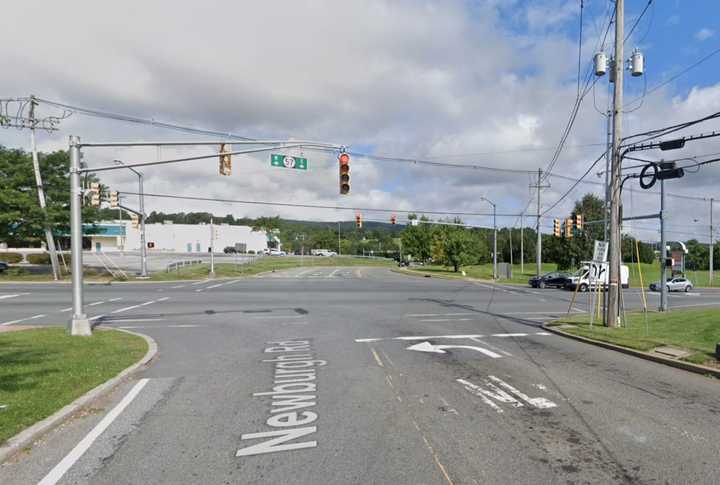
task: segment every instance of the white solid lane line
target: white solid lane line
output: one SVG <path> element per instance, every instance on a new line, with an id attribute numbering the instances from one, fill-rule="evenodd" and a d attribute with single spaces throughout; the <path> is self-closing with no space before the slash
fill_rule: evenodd
<path id="1" fill-rule="evenodd" d="M 105 303 L 105 301 L 97 301 L 99 302 L 95 302 L 87 305 L 88 306 L 95 306 Z"/>
<path id="2" fill-rule="evenodd" d="M 118 301 L 124 299 L 121 297 L 117 297 L 115 298 L 109 299 L 108 302 L 113 302 Z"/>
<path id="3" fill-rule="evenodd" d="M 61 312 L 67 312 L 72 310 L 72 307 L 69 307 L 59 310 Z"/>
<path id="4" fill-rule="evenodd" d="M 82 456 L 90 447 L 93 443 L 112 423 L 136 397 L 147 383 L 150 379 L 144 378 L 139 381 L 135 385 L 128 393 L 78 444 L 78 445 L 40 481 L 38 485 L 55 485 L 65 474 Z"/>
<path id="5" fill-rule="evenodd" d="M 42 314 L 38 315 L 32 316 L 31 317 L 23 318 L 15 320 L 2 323 L 0 323 L 0 326 L 4 326 L 25 321 L 30 320 L 46 317 L 48 315 Z"/>

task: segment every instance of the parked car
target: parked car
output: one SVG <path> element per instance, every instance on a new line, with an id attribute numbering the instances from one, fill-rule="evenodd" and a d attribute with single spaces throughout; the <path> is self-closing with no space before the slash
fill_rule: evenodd
<path id="1" fill-rule="evenodd" d="M 564 288 L 569 281 L 570 274 L 565 272 L 551 272 L 540 276 L 531 278 L 528 282 L 529 285 L 534 288 L 544 288 L 549 287 Z"/>
<path id="2" fill-rule="evenodd" d="M 8 269 L 9 267 L 8 263 L 4 262 L 5 261 L 0 261 L 0 273 L 1 273 Z"/>
<path id="3" fill-rule="evenodd" d="M 237 253 L 236 248 L 232 246 L 228 246 L 224 248 L 223 252 L 226 254 L 233 254 Z"/>
<path id="4" fill-rule="evenodd" d="M 688 279 L 684 277 L 675 277 L 673 278 L 667 278 L 666 284 L 668 291 L 683 291 L 688 292 L 692 290 L 693 286 L 692 282 Z M 660 282 L 655 282 L 650 285 L 650 291 L 660 291 L 661 289 Z"/>
<path id="5" fill-rule="evenodd" d="M 273 249 L 269 251 L 269 255 L 274 256 L 285 256 L 288 254 L 284 251 Z"/>

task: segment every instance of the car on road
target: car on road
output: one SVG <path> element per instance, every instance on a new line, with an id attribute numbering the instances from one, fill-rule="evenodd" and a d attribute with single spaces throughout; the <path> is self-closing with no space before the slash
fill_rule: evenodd
<path id="1" fill-rule="evenodd" d="M 688 292 L 692 290 L 693 286 L 692 282 L 688 279 L 684 277 L 676 277 L 672 278 L 668 278 L 666 282 L 666 286 L 669 291 L 681 291 Z M 650 291 L 661 291 L 661 282 L 655 282 L 650 285 Z"/>
<path id="2" fill-rule="evenodd" d="M 288 254 L 284 251 L 278 250 L 273 249 L 269 251 L 269 255 L 272 256 L 285 256 Z"/>
<path id="3" fill-rule="evenodd" d="M 549 287 L 564 288 L 569 281 L 570 274 L 565 272 L 552 272 L 541 275 L 540 277 L 533 277 L 528 282 L 529 285 L 534 288 L 544 288 Z"/>
<path id="4" fill-rule="evenodd" d="M 2 261 L 0 261 L 0 274 L 9 268 L 9 266 L 6 262 Z"/>

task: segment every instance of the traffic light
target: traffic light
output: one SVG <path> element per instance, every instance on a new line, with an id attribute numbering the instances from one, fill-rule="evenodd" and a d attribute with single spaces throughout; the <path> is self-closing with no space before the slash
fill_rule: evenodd
<path id="1" fill-rule="evenodd" d="M 553 224 L 553 233 L 555 237 L 561 237 L 561 223 L 559 219 L 554 219 Z"/>
<path id="2" fill-rule="evenodd" d="M 132 214 L 131 217 L 132 228 L 134 229 L 138 229 L 139 225 L 139 216 L 136 214 Z"/>
<path id="3" fill-rule="evenodd" d="M 582 225 L 583 223 L 583 219 L 582 214 L 575 214 L 575 229 L 579 231 L 582 231 L 583 227 Z"/>
<path id="4" fill-rule="evenodd" d="M 350 158 L 348 154 L 343 152 L 339 155 L 338 159 L 339 163 L 339 192 L 341 195 L 345 195 L 349 194 L 350 190 L 350 164 Z"/>
<path id="5" fill-rule="evenodd" d="M 152 249 L 154 249 L 155 245 L 156 244 L 152 241 L 148 242 L 147 243 L 147 248 Z"/>
<path id="6" fill-rule="evenodd" d="M 568 240 L 569 239 L 573 237 L 573 219 L 568 217 L 565 221 L 565 236 Z"/>
<path id="7" fill-rule="evenodd" d="M 362 221 L 362 215 L 360 214 L 356 214 L 356 227 L 359 229 L 361 229 L 363 224 Z"/>
<path id="8" fill-rule="evenodd" d="M 390 218 L 390 221 L 392 225 L 395 225 L 397 221 L 397 216 L 393 214 Z"/>
<path id="9" fill-rule="evenodd" d="M 91 185 L 90 189 L 91 195 L 91 206 L 95 207 L 99 207 L 100 205 L 100 184 L 96 182 L 92 182 Z"/>
<path id="10" fill-rule="evenodd" d="M 116 191 L 111 191 L 110 194 L 110 207 L 115 208 L 117 208 L 119 203 L 119 193 Z"/>
<path id="11" fill-rule="evenodd" d="M 232 145 L 225 143 L 220 144 L 219 167 L 219 174 L 227 176 L 231 175 L 231 159 Z"/>

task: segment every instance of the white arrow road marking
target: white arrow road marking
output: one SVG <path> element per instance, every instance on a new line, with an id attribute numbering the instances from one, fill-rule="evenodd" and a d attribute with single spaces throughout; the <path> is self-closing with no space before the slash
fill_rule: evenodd
<path id="1" fill-rule="evenodd" d="M 434 345 L 427 341 L 407 347 L 408 350 L 413 350 L 425 352 L 442 353 L 446 353 L 445 349 L 463 349 L 474 350 L 492 358 L 501 358 L 501 355 L 481 347 L 464 345 Z"/>
<path id="2" fill-rule="evenodd" d="M 545 398 L 540 397 L 532 398 L 517 389 L 501 379 L 490 374 L 485 382 L 486 388 L 474 384 L 464 379 L 455 379 L 461 384 L 471 393 L 478 396 L 489 406 L 499 413 L 503 413 L 503 409 L 495 402 L 492 399 L 500 403 L 509 404 L 515 407 L 522 407 L 525 405 L 509 393 L 511 393 L 518 397 L 530 405 L 537 408 L 542 409 L 555 408 L 557 404 Z"/>

